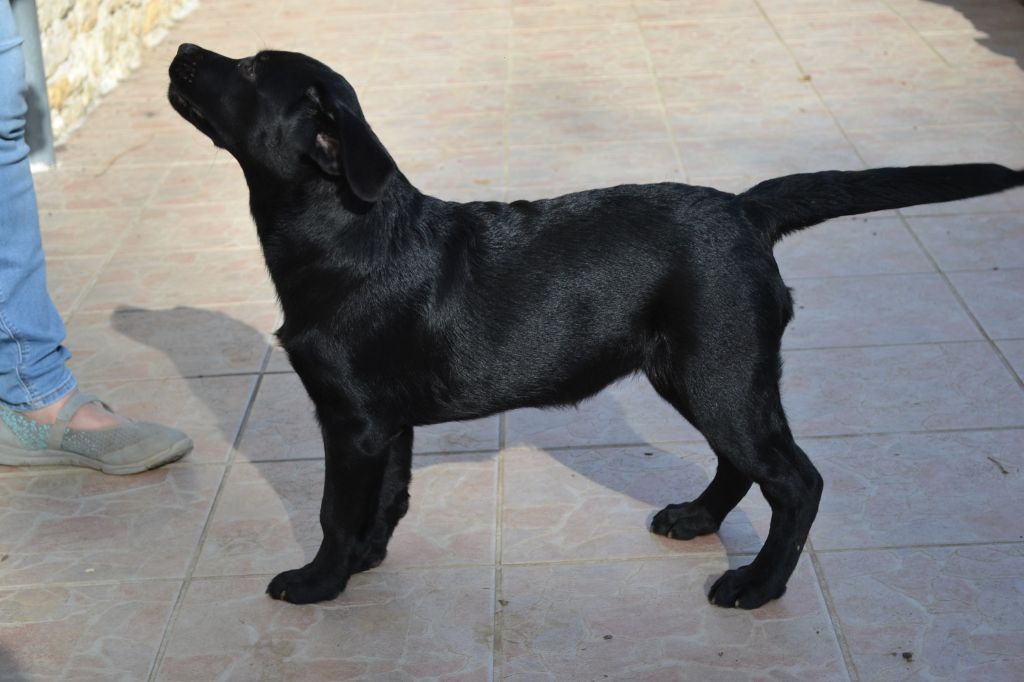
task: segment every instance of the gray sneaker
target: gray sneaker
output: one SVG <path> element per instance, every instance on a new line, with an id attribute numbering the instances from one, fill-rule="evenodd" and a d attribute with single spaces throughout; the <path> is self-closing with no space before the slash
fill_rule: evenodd
<path id="1" fill-rule="evenodd" d="M 193 446 L 191 439 L 181 431 L 157 424 L 134 421 L 114 428 L 98 430 L 76 430 L 68 427 L 71 418 L 80 407 L 94 401 L 112 413 L 112 409 L 95 396 L 77 393 L 61 409 L 54 425 L 41 424 L 0 404 L 0 465 L 16 466 L 37 465 L 68 465 L 88 467 L 109 474 L 132 474 L 155 468 L 179 459 L 189 452 Z"/>

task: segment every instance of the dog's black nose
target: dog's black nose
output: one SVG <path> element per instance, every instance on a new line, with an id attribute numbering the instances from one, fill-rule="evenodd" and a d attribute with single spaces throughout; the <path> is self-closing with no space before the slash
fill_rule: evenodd
<path id="1" fill-rule="evenodd" d="M 176 57 L 172 60 L 169 70 L 171 81 L 181 85 L 190 85 L 194 82 L 200 62 L 202 61 L 204 50 L 194 44 L 184 43 L 179 46 Z"/>

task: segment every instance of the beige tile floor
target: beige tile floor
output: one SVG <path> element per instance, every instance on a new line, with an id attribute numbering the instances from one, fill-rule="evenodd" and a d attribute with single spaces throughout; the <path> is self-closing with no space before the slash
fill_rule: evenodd
<path id="1" fill-rule="evenodd" d="M 343 72 L 360 92 L 367 115 L 408 176 L 423 189 L 454 199 L 537 197 L 619 182 L 680 180 L 739 190 L 766 176 L 805 170 L 967 160 L 1024 165 L 1024 6 L 1015 0 L 333 0 L 207 0 L 147 56 L 139 71 L 107 97 L 59 154 L 60 168 L 36 177 L 53 294 L 66 321 L 77 375 L 129 415 L 158 419 L 190 431 L 197 444 L 191 457 L 164 469 L 122 479 L 57 468 L 0 471 L 0 680 L 904 680 L 1020 680 L 1024 650 L 1024 192 L 839 220 L 789 239 L 777 249 L 782 271 L 795 289 L 800 310 L 786 338 L 785 401 L 795 429 L 827 480 L 820 515 L 786 597 L 754 613 L 713 609 L 703 597 L 715 574 L 748 561 L 768 531 L 768 506 L 752 492 L 717 535 L 686 543 L 655 537 L 644 528 L 654 510 L 698 493 L 713 471 L 713 459 L 697 434 L 641 383 L 625 382 L 570 412 L 525 411 L 418 431 L 412 506 L 382 567 L 354 578 L 345 594 L 329 604 L 299 607 L 273 602 L 262 594 L 270 575 L 299 564 L 315 550 L 322 464 L 308 401 L 270 336 L 278 315 L 246 208 L 246 188 L 236 164 L 180 120 L 164 101 L 167 63 L 179 42 L 191 41 L 238 57 L 264 47 L 306 50 Z"/>

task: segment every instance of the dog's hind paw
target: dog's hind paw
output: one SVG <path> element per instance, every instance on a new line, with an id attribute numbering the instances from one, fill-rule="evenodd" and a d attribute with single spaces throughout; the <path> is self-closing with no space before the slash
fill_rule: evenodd
<path id="1" fill-rule="evenodd" d="M 786 585 L 776 586 L 759 579 L 754 575 L 749 566 L 727 571 L 715 581 L 710 590 L 708 598 L 711 603 L 723 607 L 730 608 L 753 609 L 761 606 L 769 601 L 780 597 L 786 592 Z"/>
<path id="2" fill-rule="evenodd" d="M 674 539 L 687 540 L 698 536 L 711 534 L 717 531 L 720 524 L 715 520 L 707 509 L 692 502 L 685 502 L 680 504 L 672 504 L 659 511 L 654 517 L 651 524 L 651 532 Z"/>
<path id="3" fill-rule="evenodd" d="M 267 594 L 274 599 L 286 601 L 295 604 L 302 604 L 313 603 L 333 599 L 343 591 L 348 579 L 347 575 L 326 571 L 310 564 L 302 568 L 283 572 L 272 579 L 267 588 Z"/>

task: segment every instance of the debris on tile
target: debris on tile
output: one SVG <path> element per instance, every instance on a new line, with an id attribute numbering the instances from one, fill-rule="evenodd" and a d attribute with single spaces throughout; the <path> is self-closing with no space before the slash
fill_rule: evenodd
<path id="1" fill-rule="evenodd" d="M 995 458 L 991 456 L 987 456 L 987 459 L 994 463 L 998 468 L 1003 475 L 1009 475 L 1010 472 L 1004 467 L 1002 463 Z"/>

